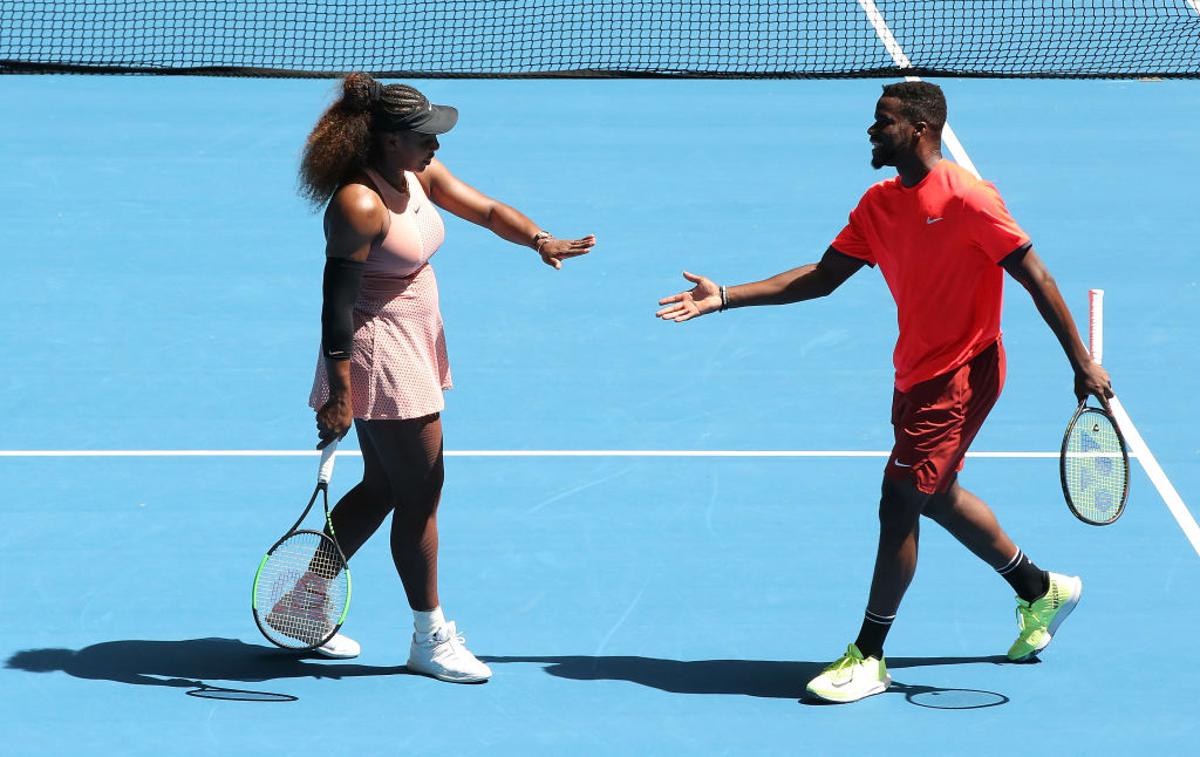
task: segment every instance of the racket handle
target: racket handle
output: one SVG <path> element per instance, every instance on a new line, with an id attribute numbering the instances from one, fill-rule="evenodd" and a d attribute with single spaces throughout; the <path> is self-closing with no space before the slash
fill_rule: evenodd
<path id="1" fill-rule="evenodd" d="M 335 459 L 335 454 L 339 441 L 335 439 L 323 449 L 319 467 L 318 480 L 319 484 L 328 484 L 331 480 Z"/>
<path id="2" fill-rule="evenodd" d="M 1098 364 L 1102 363 L 1103 353 L 1103 303 L 1104 291 L 1100 289 L 1090 289 L 1089 294 L 1089 350 L 1094 361 Z"/>

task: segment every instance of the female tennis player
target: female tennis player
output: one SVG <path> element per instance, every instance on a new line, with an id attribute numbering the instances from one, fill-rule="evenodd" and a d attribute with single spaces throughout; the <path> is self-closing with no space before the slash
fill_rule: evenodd
<path id="1" fill-rule="evenodd" d="M 385 85 L 361 72 L 345 77 L 340 98 L 321 116 L 308 138 L 301 164 L 301 194 L 324 208 L 326 252 L 321 323 L 322 346 L 309 405 L 314 407 L 321 448 L 346 434 L 353 422 L 364 458 L 364 478 L 336 504 L 331 517 L 337 538 L 348 560 L 392 512 L 391 547 L 394 561 L 415 617 L 408 670 L 452 682 L 482 682 L 491 677 L 491 670 L 468 650 L 454 623 L 444 619 L 437 588 L 437 512 L 444 476 L 440 411 L 444 408 L 443 391 L 452 386 L 435 276 L 430 260 L 443 242 L 444 226 L 438 207 L 490 230 L 503 239 L 533 249 L 543 262 L 559 270 L 565 260 L 591 251 L 594 235 L 572 240 L 557 239 L 514 208 L 490 198 L 453 175 L 434 155 L 440 147 L 437 136 L 450 130 L 459 118 L 455 108 L 433 104 L 415 88 L 400 84 Z M 340 633 L 317 651 L 341 660 L 357 656 L 360 645 Z"/>

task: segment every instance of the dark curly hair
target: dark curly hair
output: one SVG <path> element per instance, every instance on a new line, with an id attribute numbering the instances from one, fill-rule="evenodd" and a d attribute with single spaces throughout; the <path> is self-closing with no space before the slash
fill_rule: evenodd
<path id="1" fill-rule="evenodd" d="M 883 85 L 883 96 L 895 98 L 901 102 L 901 114 L 910 122 L 926 122 L 939 134 L 947 119 L 947 107 L 944 93 L 938 85 L 923 81 L 906 81 Z"/>
<path id="2" fill-rule="evenodd" d="M 343 78 L 341 97 L 326 110 L 308 136 L 300 165 L 300 194 L 318 207 L 327 203 L 339 186 L 372 159 L 376 132 L 395 130 L 394 122 L 403 119 L 428 102 L 416 88 L 401 84 L 384 85 L 368 74 L 355 72 Z"/>

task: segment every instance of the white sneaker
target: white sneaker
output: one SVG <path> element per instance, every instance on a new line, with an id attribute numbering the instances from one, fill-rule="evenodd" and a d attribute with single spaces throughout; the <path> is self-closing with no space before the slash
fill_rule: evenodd
<path id="1" fill-rule="evenodd" d="M 457 632 L 455 622 L 450 622 L 428 634 L 414 633 L 407 668 L 412 672 L 427 675 L 447 682 L 472 683 L 487 681 L 492 675 L 490 668 L 475 657 L 465 646 L 465 638 Z"/>
<path id="2" fill-rule="evenodd" d="M 332 659 L 351 659 L 359 656 L 361 649 L 359 643 L 341 633 L 337 633 L 328 641 L 313 650 L 317 655 Z"/>

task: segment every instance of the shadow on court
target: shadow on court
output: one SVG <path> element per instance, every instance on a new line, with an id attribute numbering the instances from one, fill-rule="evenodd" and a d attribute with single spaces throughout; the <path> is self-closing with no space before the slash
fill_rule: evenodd
<path id="1" fill-rule="evenodd" d="M 313 662 L 294 653 L 226 638 L 205 638 L 172 641 L 132 640 L 104 642 L 76 650 L 57 648 L 26 650 L 15 653 L 6 662 L 6 668 L 38 673 L 61 671 L 78 678 L 131 684 L 193 689 L 189 694 L 208 698 L 251 699 L 262 701 L 294 701 L 291 695 L 247 692 L 211 686 L 204 682 L 209 680 L 252 682 L 302 678 L 346 678 L 366 676 L 407 675 L 404 666 L 379 667 L 357 664 Z"/>
<path id="2" fill-rule="evenodd" d="M 625 681 L 673 693 L 696 694 L 730 694 L 771 698 L 803 699 L 807 704 L 806 683 L 824 668 L 827 662 L 726 660 L 681 661 L 633 656 L 565 656 L 549 657 L 489 656 L 480 658 L 491 664 L 526 663 L 542 664 L 548 674 L 562 678 L 587 681 L 606 680 Z M 1002 694 L 980 690 L 944 689 L 932 686 L 911 685 L 895 682 L 888 692 L 902 694 L 915 705 L 945 709 L 971 709 L 1002 704 L 1010 700 Z M 1010 664 L 1003 655 L 953 657 L 900 657 L 887 659 L 889 671 L 930 666 L 978 664 Z"/>
<path id="3" fill-rule="evenodd" d="M 18 651 L 7 660 L 6 668 L 35 673 L 60 672 L 83 679 L 187 689 L 189 695 L 213 699 L 285 702 L 297 699 L 293 695 L 224 688 L 205 681 L 253 683 L 286 679 L 409 675 L 403 666 L 373 666 L 351 663 L 315 662 L 286 651 L 221 637 L 171 641 L 131 640 L 104 642 L 80 649 L 52 648 Z M 804 685 L 823 668 L 826 662 L 726 660 L 681 661 L 633 656 L 492 656 L 480 658 L 491 664 L 528 663 L 541 664 L 549 675 L 579 681 L 617 680 L 626 681 L 668 692 L 686 694 L 733 694 L 757 697 L 799 699 L 808 703 Z M 895 682 L 888 693 L 903 694 L 913 704 L 941 709 L 971 709 L 1008 703 L 1008 698 L 1002 694 L 980 690 L 941 688 Z M 899 657 L 888 660 L 889 671 L 930 666 L 1007 663 L 1003 655 L 972 657 Z"/>

